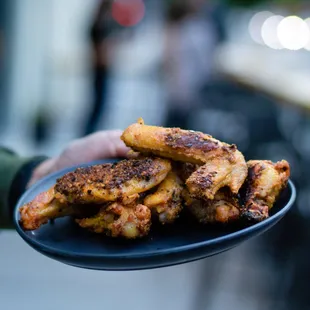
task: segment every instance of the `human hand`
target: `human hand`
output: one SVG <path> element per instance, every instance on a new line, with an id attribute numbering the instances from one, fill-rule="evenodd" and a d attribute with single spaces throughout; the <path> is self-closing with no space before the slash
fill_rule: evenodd
<path id="1" fill-rule="evenodd" d="M 129 150 L 120 138 L 122 131 L 120 130 L 112 130 L 108 131 L 101 131 L 73 141 L 67 146 L 59 156 L 48 159 L 40 164 L 34 171 L 27 187 L 29 187 L 40 179 L 49 174 L 67 167 L 96 160 L 119 157 L 125 157 Z"/>

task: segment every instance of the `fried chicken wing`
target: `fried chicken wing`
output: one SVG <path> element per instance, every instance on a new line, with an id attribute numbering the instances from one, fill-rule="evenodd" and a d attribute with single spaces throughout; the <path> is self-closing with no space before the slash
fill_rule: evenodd
<path id="1" fill-rule="evenodd" d="M 283 160 L 276 163 L 266 160 L 252 160 L 247 162 L 248 168 L 248 177 L 241 191 L 244 193 L 244 204 L 243 217 L 250 221 L 258 222 L 266 219 L 269 215 L 269 209 L 271 209 L 276 199 L 279 195 L 281 191 L 287 184 L 290 174 L 290 167 L 287 161 Z"/>
<path id="2" fill-rule="evenodd" d="M 20 208 L 21 224 L 26 230 L 33 230 L 48 222 L 48 220 L 69 215 L 80 216 L 92 214 L 92 210 L 96 209 L 95 204 L 103 204 L 117 199 L 122 200 L 124 205 L 127 205 L 139 197 L 139 193 L 147 190 L 159 184 L 166 176 L 172 167 L 168 160 L 156 158 L 142 158 L 124 161 L 114 164 L 99 165 L 87 168 L 81 168 L 69 173 L 57 180 L 57 184 L 47 191 L 40 194 L 32 201 Z"/>
<path id="3" fill-rule="evenodd" d="M 22 227 L 26 230 L 33 230 L 38 229 L 41 225 L 46 224 L 50 220 L 66 216 L 83 217 L 90 216 L 96 213 L 99 209 L 97 205 L 75 205 L 68 203 L 65 197 L 60 194 L 55 193 L 54 186 L 47 191 L 41 193 L 37 196 L 30 202 L 26 204 L 20 208 L 20 222 Z"/>
<path id="4" fill-rule="evenodd" d="M 222 153 L 221 147 L 222 143 L 209 135 L 199 132 L 184 130 L 177 128 L 168 128 L 144 125 L 143 120 L 140 119 L 138 123 L 131 125 L 126 129 L 124 131 L 121 138 L 125 143 L 126 145 L 134 150 L 144 154 L 154 154 L 165 158 L 169 158 L 178 161 L 193 163 L 202 165 L 210 158 L 221 155 Z"/>
<path id="5" fill-rule="evenodd" d="M 26 230 L 34 230 L 38 228 L 42 225 L 48 222 L 48 220 L 53 219 L 59 217 L 70 215 L 74 213 L 74 208 L 70 205 L 60 196 L 56 198 L 54 187 L 51 187 L 48 191 L 41 193 L 32 201 L 20 208 L 20 220 L 22 227 Z"/>
<path id="6" fill-rule="evenodd" d="M 101 203 L 125 199 L 130 196 L 136 194 L 149 190 L 164 180 L 171 168 L 171 164 L 169 160 L 158 158 L 141 158 L 137 159 L 124 160 L 114 164 L 110 164 L 98 165 L 85 168 L 79 168 L 74 171 L 69 173 L 57 180 L 55 191 L 66 197 L 69 202 L 78 204 Z"/>
<path id="7" fill-rule="evenodd" d="M 157 215 L 156 216 L 162 224 L 166 224 L 173 223 L 179 215 L 182 209 L 182 202 L 181 193 L 183 188 L 183 184 L 181 180 L 174 171 L 170 171 L 165 179 L 158 187 L 154 193 L 148 195 L 144 200 L 144 205 L 150 208 L 153 214 Z"/>
<path id="8" fill-rule="evenodd" d="M 246 162 L 242 154 L 235 145 L 229 145 L 201 132 L 145 125 L 141 118 L 138 123 L 131 125 L 123 133 L 121 138 L 131 150 L 127 159 L 113 164 L 98 165 L 77 169 L 56 180 L 56 184 L 48 190 L 40 194 L 31 201 L 20 208 L 20 224 L 26 230 L 35 230 L 52 219 L 65 216 L 72 216 L 78 225 L 98 234 L 129 239 L 145 237 L 150 231 L 152 216 L 162 224 L 171 224 L 180 216 L 184 205 L 200 223 L 208 224 L 217 223 L 229 223 L 244 218 L 254 223 L 266 219 L 280 192 L 287 184 L 290 174 L 289 164 L 284 160 L 275 163 L 265 160 L 253 160 Z M 242 203 L 238 204 L 240 196 Z"/>
<path id="9" fill-rule="evenodd" d="M 244 157 L 239 151 L 235 150 L 231 155 L 219 157 L 215 157 L 209 160 L 206 164 L 202 166 L 189 176 L 186 182 L 187 187 L 193 197 L 204 199 L 213 199 L 218 190 L 223 187 L 228 186 L 234 194 L 237 194 L 245 179 L 247 174 L 247 169 L 244 165 Z"/>
<path id="10" fill-rule="evenodd" d="M 177 128 L 165 128 L 161 127 L 144 125 L 143 120 L 139 120 L 139 122 L 130 126 L 123 132 L 122 139 L 126 145 L 130 147 L 135 151 L 143 153 L 151 153 L 163 157 L 179 161 L 202 165 L 190 178 L 187 185 L 192 195 L 196 195 L 199 198 L 213 199 L 215 194 L 218 189 L 224 186 L 229 186 L 233 193 L 237 193 L 242 185 L 247 175 L 247 166 L 243 156 L 237 149 L 235 145 L 231 145 L 218 141 L 211 136 L 200 132 L 184 130 Z M 222 166 L 224 167 L 219 173 L 217 169 Z"/>
<path id="11" fill-rule="evenodd" d="M 227 223 L 235 221 L 239 219 L 240 215 L 240 210 L 237 198 L 227 189 L 222 189 L 217 192 L 213 200 L 205 200 L 192 198 L 186 188 L 182 193 L 184 200 L 186 205 L 190 211 L 200 223 L 206 224 L 211 223 Z"/>
<path id="12" fill-rule="evenodd" d="M 83 228 L 85 228 L 93 232 L 113 237 L 122 237 L 128 239 L 140 238 L 146 236 L 149 232 L 151 224 L 151 212 L 149 208 L 141 204 L 135 205 L 129 205 L 125 206 L 117 202 L 115 202 L 106 207 L 101 208 L 98 214 L 94 215 L 93 217 L 81 219 L 76 219 L 76 222 Z"/>

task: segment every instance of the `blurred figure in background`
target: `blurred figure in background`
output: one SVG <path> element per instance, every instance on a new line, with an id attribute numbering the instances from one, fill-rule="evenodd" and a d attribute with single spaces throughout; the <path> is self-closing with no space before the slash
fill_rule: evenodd
<path id="1" fill-rule="evenodd" d="M 168 99 L 168 115 L 165 125 L 187 128 L 186 120 L 189 112 L 199 101 L 199 95 L 202 87 L 210 78 L 212 71 L 213 54 L 216 46 L 217 38 L 216 32 L 211 19 L 208 13 L 208 4 L 202 0 L 188 0 L 184 1 L 178 0 L 169 0 L 167 10 L 167 18 L 164 61 L 164 73 L 167 79 Z"/>
<path id="2" fill-rule="evenodd" d="M 101 0 L 95 14 L 94 19 L 91 26 L 90 37 L 92 52 L 92 80 L 93 98 L 89 107 L 90 113 L 89 117 L 86 122 L 85 135 L 89 134 L 95 131 L 101 116 L 106 106 L 106 102 L 108 87 L 108 80 L 110 72 L 110 67 L 109 54 L 112 49 L 114 44 L 113 40 L 120 29 L 120 25 L 116 23 L 112 16 L 111 10 L 113 1 L 111 0 Z"/>

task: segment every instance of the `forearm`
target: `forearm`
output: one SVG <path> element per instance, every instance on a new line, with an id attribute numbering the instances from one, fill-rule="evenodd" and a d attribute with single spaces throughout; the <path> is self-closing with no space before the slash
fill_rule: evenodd
<path id="1" fill-rule="evenodd" d="M 0 228 L 13 228 L 12 217 L 13 213 L 16 203 L 25 190 L 28 182 L 32 174 L 34 168 L 45 159 L 45 157 L 27 158 L 21 157 L 7 149 L 0 148 Z"/>

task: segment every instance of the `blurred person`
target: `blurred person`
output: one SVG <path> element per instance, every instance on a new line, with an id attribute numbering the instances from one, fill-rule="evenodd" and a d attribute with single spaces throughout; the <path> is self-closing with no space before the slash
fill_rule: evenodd
<path id="1" fill-rule="evenodd" d="M 113 19 L 111 11 L 113 0 L 100 0 L 100 1 L 93 20 L 90 31 L 90 37 L 92 53 L 92 80 L 93 98 L 89 107 L 90 111 L 89 119 L 88 117 L 84 134 L 89 134 L 95 131 L 98 125 L 101 116 L 106 106 L 107 93 L 108 89 L 108 80 L 110 72 L 110 65 L 109 54 L 114 45 L 115 34 L 120 30 L 121 26 Z"/>
<path id="2" fill-rule="evenodd" d="M 210 78 L 212 71 L 213 54 L 216 44 L 216 31 L 210 18 L 208 18 L 208 5 L 206 1 L 202 0 L 188 0 L 184 1 L 178 0 L 170 0 L 168 3 L 166 33 L 164 59 L 164 74 L 167 82 L 168 100 L 168 114 L 166 122 L 166 126 L 176 126 L 186 128 L 186 119 L 189 112 L 199 100 L 199 94 L 202 87 Z"/>
<path id="3" fill-rule="evenodd" d="M 27 188 L 48 174 L 55 172 L 64 168 L 96 160 L 120 157 L 125 157 L 128 151 L 127 148 L 120 138 L 122 131 L 118 130 L 112 130 L 110 131 L 101 131 L 74 141 L 69 144 L 59 156 L 51 158 L 43 156 L 39 156 L 31 158 L 25 158 L 18 155 L 11 150 L 1 147 L 0 150 L 0 228 L 10 228 L 12 225 L 12 218 L 13 211 L 18 200 L 25 190 Z"/>

